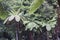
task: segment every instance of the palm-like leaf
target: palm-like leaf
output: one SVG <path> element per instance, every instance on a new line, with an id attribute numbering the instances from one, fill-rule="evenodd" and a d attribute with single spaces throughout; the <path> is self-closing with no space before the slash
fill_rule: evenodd
<path id="1" fill-rule="evenodd" d="M 31 5 L 30 8 L 29 13 L 33 14 L 31 13 L 33 13 L 40 7 L 44 0 L 34 0 Z"/>

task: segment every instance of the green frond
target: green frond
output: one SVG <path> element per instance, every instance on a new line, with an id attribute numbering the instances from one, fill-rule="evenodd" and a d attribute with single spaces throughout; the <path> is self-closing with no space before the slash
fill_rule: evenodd
<path id="1" fill-rule="evenodd" d="M 41 5 L 44 1 L 45 0 L 34 0 L 31 5 L 30 8 L 29 13 L 31 14 L 35 12 Z"/>

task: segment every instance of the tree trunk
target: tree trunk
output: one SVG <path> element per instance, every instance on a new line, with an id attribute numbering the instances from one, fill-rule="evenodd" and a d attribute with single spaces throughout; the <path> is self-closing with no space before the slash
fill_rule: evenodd
<path id="1" fill-rule="evenodd" d="M 57 7 L 57 12 L 58 16 L 57 20 L 57 24 L 55 28 L 55 33 L 54 34 L 56 35 L 57 39 L 55 40 L 60 40 L 60 36 L 59 38 L 60 34 L 60 0 L 57 0 L 59 5 L 59 7 Z"/>
<path id="2" fill-rule="evenodd" d="M 17 23 L 16 26 L 16 40 L 19 40 L 19 23 Z"/>
<path id="3" fill-rule="evenodd" d="M 29 40 L 34 40 L 33 33 L 34 32 L 29 31 Z"/>

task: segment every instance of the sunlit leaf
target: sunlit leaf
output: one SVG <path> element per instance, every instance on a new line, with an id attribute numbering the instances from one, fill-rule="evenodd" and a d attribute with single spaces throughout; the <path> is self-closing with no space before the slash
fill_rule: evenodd
<path id="1" fill-rule="evenodd" d="M 14 19 L 14 15 L 11 15 L 11 17 L 10 15 L 8 20 L 11 21 Z"/>
<path id="2" fill-rule="evenodd" d="M 51 27 L 48 23 L 46 26 L 47 31 L 50 31 L 51 29 Z"/>
<path id="3" fill-rule="evenodd" d="M 44 0 L 34 0 L 31 5 L 30 8 L 29 13 L 32 14 L 33 13 L 40 7 Z"/>
<path id="4" fill-rule="evenodd" d="M 1 3 L 3 0 L 0 0 Z"/>
<path id="5" fill-rule="evenodd" d="M 20 20 L 20 16 L 16 15 L 15 18 L 15 19 L 18 23 Z"/>
<path id="6" fill-rule="evenodd" d="M 37 28 L 40 26 L 36 24 L 37 23 L 31 22 L 27 24 L 26 29 L 27 30 L 28 29 L 32 30 L 34 27 Z"/>

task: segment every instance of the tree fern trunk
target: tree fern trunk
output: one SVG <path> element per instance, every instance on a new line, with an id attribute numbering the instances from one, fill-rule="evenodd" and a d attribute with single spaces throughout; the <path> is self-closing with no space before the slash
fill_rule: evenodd
<path id="1" fill-rule="evenodd" d="M 49 32 L 47 30 L 47 40 L 51 40 L 49 38 Z"/>
<path id="2" fill-rule="evenodd" d="M 60 37 L 60 0 L 57 0 L 59 5 L 59 7 L 57 9 L 58 18 L 57 19 L 57 24 L 55 28 L 55 32 L 57 39 L 55 40 L 60 40 L 59 35 Z"/>
<path id="3" fill-rule="evenodd" d="M 19 23 L 17 23 L 16 26 L 16 40 L 19 40 Z"/>
<path id="4" fill-rule="evenodd" d="M 30 31 L 29 34 L 29 40 L 34 40 L 33 34 L 34 33 Z"/>

